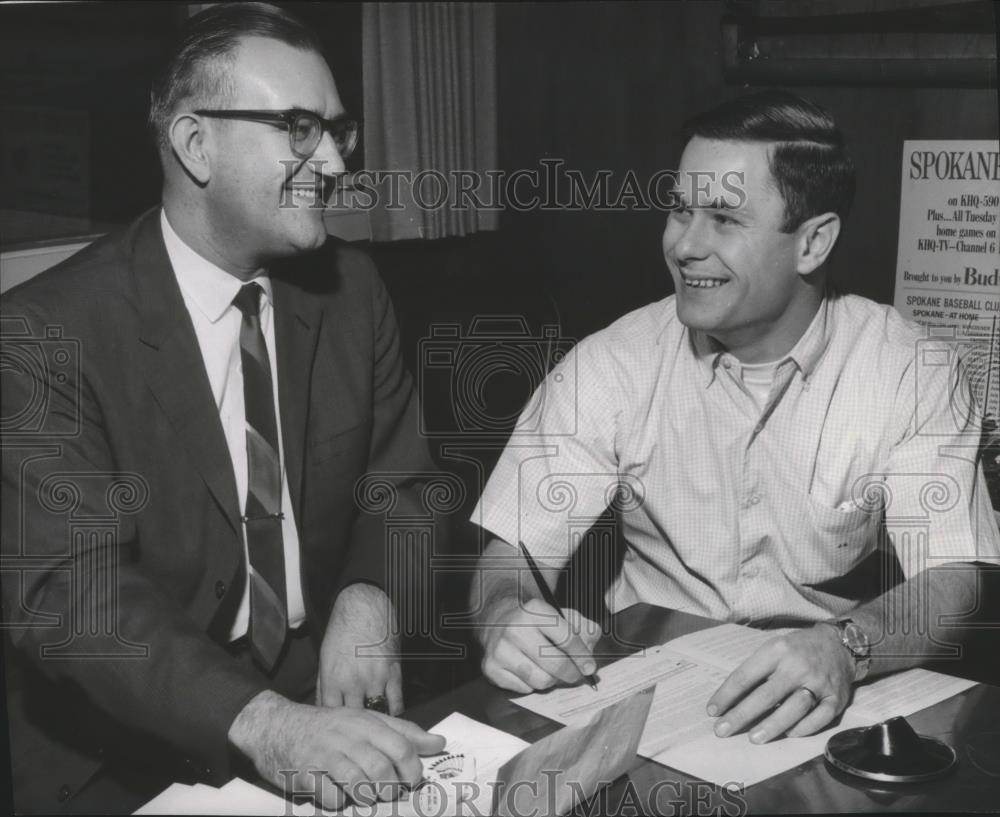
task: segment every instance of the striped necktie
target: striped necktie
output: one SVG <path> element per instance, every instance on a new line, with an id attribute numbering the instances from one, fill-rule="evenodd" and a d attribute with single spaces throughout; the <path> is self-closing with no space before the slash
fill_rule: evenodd
<path id="1" fill-rule="evenodd" d="M 243 285 L 233 302 L 242 314 L 240 341 L 244 389 L 248 467 L 248 488 L 244 519 L 249 557 L 250 599 L 250 637 L 252 656 L 264 670 L 271 671 L 280 654 L 287 635 L 287 614 L 282 533 L 281 492 L 281 473 L 277 425 L 274 406 L 274 394 L 268 354 L 260 323 L 260 297 L 263 291 L 258 283 Z"/>

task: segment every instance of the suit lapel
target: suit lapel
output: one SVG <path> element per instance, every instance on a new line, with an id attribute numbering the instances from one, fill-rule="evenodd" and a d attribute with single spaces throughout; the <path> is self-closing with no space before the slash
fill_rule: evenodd
<path id="1" fill-rule="evenodd" d="M 275 339 L 278 362 L 278 385 L 285 466 L 289 489 L 297 520 L 302 524 L 302 484 L 306 431 L 309 419 L 310 386 L 323 312 L 304 295 L 300 287 L 280 276 L 272 275 L 275 317 Z"/>
<path id="2" fill-rule="evenodd" d="M 235 532 L 241 532 L 241 518 L 232 464 L 221 423 L 193 326 L 167 255 L 159 224 L 159 208 L 142 217 L 132 250 L 131 267 L 141 319 L 140 339 L 143 349 L 147 381 L 156 401 L 170 422 L 180 446 L 186 449 L 213 497 Z"/>

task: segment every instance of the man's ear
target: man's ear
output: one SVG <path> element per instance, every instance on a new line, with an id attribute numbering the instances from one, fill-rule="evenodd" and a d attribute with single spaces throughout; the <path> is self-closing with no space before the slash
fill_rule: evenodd
<path id="1" fill-rule="evenodd" d="M 838 238 L 841 226 L 840 218 L 836 213 L 828 212 L 811 218 L 802 223 L 797 230 L 797 270 L 800 275 L 807 275 L 815 271 L 826 261 Z"/>
<path id="2" fill-rule="evenodd" d="M 209 152 L 207 148 L 207 134 L 200 119 L 192 114 L 180 114 L 172 121 L 169 131 L 169 138 L 173 152 L 190 177 L 201 186 L 207 185 L 211 175 L 211 164 Z"/>

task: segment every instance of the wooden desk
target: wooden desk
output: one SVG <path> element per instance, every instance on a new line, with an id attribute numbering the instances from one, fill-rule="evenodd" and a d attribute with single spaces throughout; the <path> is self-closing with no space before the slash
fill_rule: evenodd
<path id="1" fill-rule="evenodd" d="M 1000 805 L 1000 688 L 983 684 L 907 718 L 918 732 L 942 739 L 954 746 L 960 759 L 956 770 L 941 780 L 920 784 L 864 784 L 829 767 L 821 757 L 747 789 L 738 795 L 640 757 L 630 774 L 604 790 L 592 803 L 579 809 L 582 814 L 659 813 L 678 815 L 765 813 L 845 813 L 883 811 L 995 811 Z M 561 726 L 510 702 L 510 696 L 481 679 L 407 712 L 405 716 L 426 727 L 456 711 L 532 742 L 556 730 Z M 641 646 L 652 646 L 717 623 L 704 618 L 646 605 L 636 605 L 614 617 L 612 635 L 598 644 L 602 665 Z M 729 740 L 747 740 L 743 734 Z"/>

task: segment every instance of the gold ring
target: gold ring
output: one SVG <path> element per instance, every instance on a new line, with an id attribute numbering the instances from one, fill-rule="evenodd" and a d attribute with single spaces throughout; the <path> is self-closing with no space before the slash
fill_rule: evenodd
<path id="1" fill-rule="evenodd" d="M 819 696 L 808 687 L 803 685 L 797 689 L 804 691 L 809 695 L 812 700 L 812 709 L 819 704 L 820 700 Z"/>

